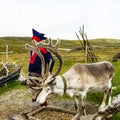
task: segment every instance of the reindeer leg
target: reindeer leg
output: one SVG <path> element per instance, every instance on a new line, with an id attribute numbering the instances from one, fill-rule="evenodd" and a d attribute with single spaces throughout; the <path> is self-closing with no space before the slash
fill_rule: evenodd
<path id="1" fill-rule="evenodd" d="M 79 96 L 73 96 L 75 97 L 74 102 L 75 109 L 77 113 L 76 114 L 73 118 L 72 120 L 79 120 L 80 118 L 80 105 Z"/>
<path id="2" fill-rule="evenodd" d="M 75 96 L 74 104 L 75 108 L 75 109 L 77 112 L 78 114 L 80 111 L 80 107 L 79 96 Z"/>
<path id="3" fill-rule="evenodd" d="M 81 95 L 82 99 L 82 103 L 83 115 L 86 115 L 86 109 L 85 111 L 86 101 L 86 93 L 85 95 Z"/>
<path id="4" fill-rule="evenodd" d="M 109 98 L 108 99 L 108 105 L 110 105 L 112 100 L 112 85 L 111 87 L 108 91 Z"/>
<path id="5" fill-rule="evenodd" d="M 104 93 L 103 99 L 102 103 L 98 109 L 101 110 L 106 104 L 107 97 L 108 93 L 108 90 L 105 90 Z"/>

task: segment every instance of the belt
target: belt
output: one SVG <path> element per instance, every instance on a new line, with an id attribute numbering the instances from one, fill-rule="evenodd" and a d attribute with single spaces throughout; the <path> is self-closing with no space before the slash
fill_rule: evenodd
<path id="1" fill-rule="evenodd" d="M 29 76 L 41 77 L 39 76 L 41 76 L 40 73 L 30 72 L 29 71 Z"/>

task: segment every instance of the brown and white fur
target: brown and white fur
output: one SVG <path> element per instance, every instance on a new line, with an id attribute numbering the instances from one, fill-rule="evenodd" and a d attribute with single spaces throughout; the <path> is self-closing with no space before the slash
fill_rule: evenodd
<path id="1" fill-rule="evenodd" d="M 112 103 L 111 102 L 112 92 L 112 80 L 114 76 L 114 69 L 113 65 L 109 62 L 96 62 L 98 63 L 86 64 L 82 64 L 78 63 L 73 66 L 66 72 L 63 75 L 66 81 L 66 86 L 67 86 L 66 90 L 66 94 L 67 94 L 71 97 L 75 96 L 75 107 L 77 108 L 77 112 L 79 112 L 80 108 L 79 107 L 79 102 L 78 98 L 81 94 L 82 100 L 82 105 L 84 116 L 86 113 L 85 109 L 86 99 L 86 94 L 90 91 L 104 91 L 104 95 L 102 103 L 100 107 L 101 110 L 104 106 L 105 106 L 107 97 L 108 94 L 109 98 L 108 104 Z M 37 99 L 38 102 L 43 104 L 49 94 L 51 94 L 51 93 L 63 95 L 64 93 L 64 83 L 61 76 L 57 76 L 54 78 L 55 80 L 47 84 L 47 86 L 43 88 L 43 89 L 39 95 Z"/>

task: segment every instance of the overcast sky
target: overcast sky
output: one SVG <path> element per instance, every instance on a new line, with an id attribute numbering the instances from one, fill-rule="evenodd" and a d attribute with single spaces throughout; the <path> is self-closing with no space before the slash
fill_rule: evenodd
<path id="1" fill-rule="evenodd" d="M 115 38 L 120 39 L 120 0 L 0 0 L 0 37 L 7 36 L 32 36 L 32 27 L 40 32 L 47 34 L 46 35 L 46 37 L 66 39 L 77 39 L 75 32 L 78 32 L 80 27 L 84 24 L 85 28 L 85 31 L 90 39 L 93 38 Z"/>

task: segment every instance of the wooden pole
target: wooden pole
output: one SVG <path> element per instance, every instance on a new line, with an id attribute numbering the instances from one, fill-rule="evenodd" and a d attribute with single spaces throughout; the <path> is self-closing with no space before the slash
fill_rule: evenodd
<path id="1" fill-rule="evenodd" d="M 6 45 L 6 63 L 8 63 L 8 45 Z"/>
<path id="2" fill-rule="evenodd" d="M 88 54 L 87 45 L 85 41 L 85 62 L 86 64 L 88 59 L 87 56 Z"/>

